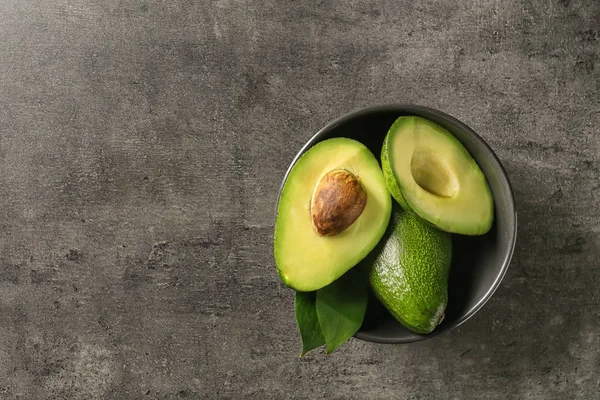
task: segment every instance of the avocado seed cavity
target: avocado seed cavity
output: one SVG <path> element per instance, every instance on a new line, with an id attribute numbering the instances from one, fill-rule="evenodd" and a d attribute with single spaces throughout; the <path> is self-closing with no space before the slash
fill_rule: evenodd
<path id="1" fill-rule="evenodd" d="M 357 177 L 349 171 L 341 169 L 337 169 L 329 172 L 321 178 L 314 192 L 311 204 L 311 215 L 313 228 L 320 236 L 332 236 L 342 232 L 352 225 L 361 214 L 366 206 L 367 198 L 367 193 Z"/>
<path id="2" fill-rule="evenodd" d="M 444 159 L 432 150 L 425 148 L 418 148 L 413 154 L 411 160 L 411 169 L 412 177 L 419 186 L 426 191 L 434 195 L 445 198 L 451 198 L 458 192 L 459 186 L 457 177 Z"/>

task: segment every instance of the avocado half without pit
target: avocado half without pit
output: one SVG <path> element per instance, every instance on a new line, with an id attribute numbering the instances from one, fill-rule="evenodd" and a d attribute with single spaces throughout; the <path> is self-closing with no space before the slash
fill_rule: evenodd
<path id="1" fill-rule="evenodd" d="M 289 286 L 299 291 L 313 291 L 328 285 L 362 260 L 377 244 L 385 232 L 391 216 L 391 198 L 378 162 L 369 149 L 357 141 L 345 138 L 333 138 L 318 143 L 300 157 L 288 175 L 280 196 L 275 227 L 274 248 L 275 262 L 281 279 Z"/>
<path id="2" fill-rule="evenodd" d="M 391 194 L 404 209 L 413 212 L 439 229 L 448 232 L 466 235 L 482 235 L 490 230 L 494 217 L 494 208 L 492 194 L 484 174 L 464 146 L 452 134 L 442 127 L 426 119 L 415 116 L 405 116 L 397 119 L 390 129 L 385 139 L 381 156 L 384 175 Z"/>

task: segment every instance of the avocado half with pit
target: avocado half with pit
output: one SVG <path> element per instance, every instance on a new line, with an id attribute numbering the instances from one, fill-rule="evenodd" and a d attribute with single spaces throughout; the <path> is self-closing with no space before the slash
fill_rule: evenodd
<path id="1" fill-rule="evenodd" d="M 376 159 L 367 147 L 355 140 L 344 138 L 333 138 L 318 143 L 301 156 L 291 170 L 286 180 L 279 199 L 274 238 L 274 256 L 279 276 L 289 286 L 299 291 L 313 291 L 328 285 L 362 260 L 377 244 L 385 232 L 391 216 L 391 198 L 385 183 L 382 171 Z"/>
<path id="2" fill-rule="evenodd" d="M 493 197 L 485 176 L 476 162 L 458 139 L 445 129 L 433 122 L 419 116 L 403 116 L 396 120 L 386 136 L 382 150 L 382 165 L 389 191 L 402 207 L 413 212 L 439 229 L 449 232 L 467 235 L 482 235 L 490 230 L 494 217 Z"/>

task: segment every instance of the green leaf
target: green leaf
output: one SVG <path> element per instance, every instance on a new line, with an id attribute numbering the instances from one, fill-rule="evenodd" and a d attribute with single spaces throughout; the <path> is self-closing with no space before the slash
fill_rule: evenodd
<path id="1" fill-rule="evenodd" d="M 367 280 L 363 271 L 358 268 L 353 268 L 340 278 L 329 285 L 317 291 L 316 298 L 316 311 L 319 323 L 327 345 L 327 354 L 332 352 L 356 333 L 361 326 L 365 315 L 368 298 Z"/>
<path id="2" fill-rule="evenodd" d="M 295 301 L 295 307 L 296 319 L 302 340 L 302 352 L 300 357 L 303 357 L 307 352 L 325 344 L 325 340 L 319 325 L 316 308 L 316 298 L 314 290 L 313 292 L 296 292 Z"/>

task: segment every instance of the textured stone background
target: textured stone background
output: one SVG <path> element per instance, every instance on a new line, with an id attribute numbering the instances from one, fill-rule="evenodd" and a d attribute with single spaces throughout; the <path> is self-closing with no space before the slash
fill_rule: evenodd
<path id="1" fill-rule="evenodd" d="M 0 399 L 211 399 L 215 398 L 464 399 L 594 399 L 600 390 L 600 209 L 600 2 L 594 0 L 271 1 L 267 0 L 174 1 L 0 0 Z M 297 150 L 311 135 L 330 120 L 358 107 L 388 102 L 412 102 L 440 108 L 471 125 L 491 144 L 505 164 L 514 185 L 519 209 L 520 235 L 514 261 L 500 289 L 484 309 L 459 329 L 430 341 L 407 346 L 379 345 L 353 340 L 329 357 L 317 353 L 299 361 L 299 341 L 292 313 L 292 293 L 277 280 L 271 253 L 273 210 L 281 178 Z"/>

